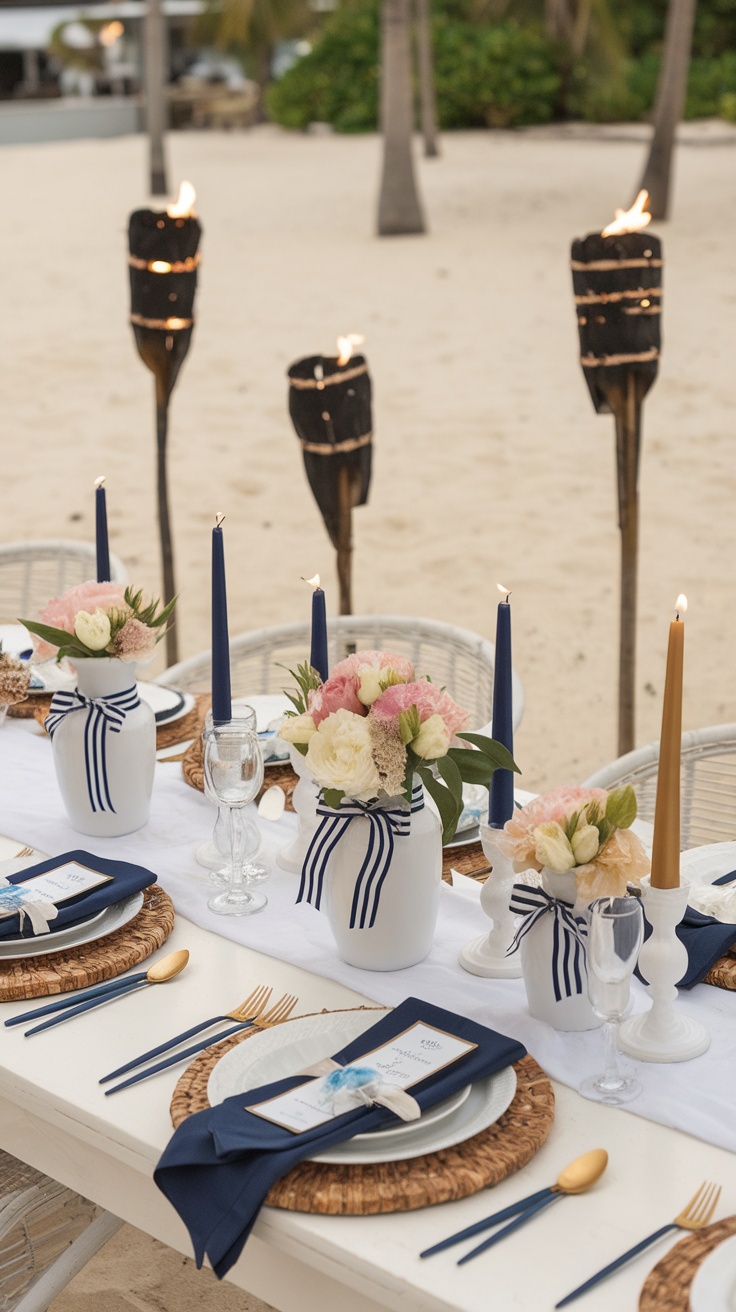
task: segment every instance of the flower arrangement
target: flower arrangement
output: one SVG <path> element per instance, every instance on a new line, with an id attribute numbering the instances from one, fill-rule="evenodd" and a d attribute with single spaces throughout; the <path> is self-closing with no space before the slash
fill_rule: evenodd
<path id="1" fill-rule="evenodd" d="M 338 809 L 344 796 L 365 803 L 401 795 L 410 803 L 413 776 L 417 774 L 437 805 L 443 827 L 443 843 L 451 840 L 463 808 L 462 782 L 488 784 L 496 767 L 519 771 L 505 747 L 481 734 L 461 733 L 469 716 L 446 691 L 426 679 L 417 680 L 412 663 L 407 658 L 386 651 L 363 651 L 351 655 L 336 665 L 326 682 L 306 663 L 291 672 L 298 689 L 288 695 L 295 709 L 287 714 L 278 735 L 301 751 L 327 805 Z"/>
<path id="2" fill-rule="evenodd" d="M 499 846 L 512 859 L 517 872 L 545 867 L 559 875 L 574 871 L 578 898 L 587 902 L 602 896 L 622 896 L 628 883 L 638 884 L 649 871 L 650 864 L 642 844 L 630 827 L 637 815 L 637 802 L 633 787 L 627 785 L 613 790 L 561 787 L 537 798 L 513 814 L 499 836 Z"/>
<path id="3" fill-rule="evenodd" d="M 2 642 L 0 642 L 0 707 L 4 716 L 7 706 L 16 704 L 26 698 L 30 681 L 30 673 L 25 663 L 8 653 L 3 652 Z"/>
<path id="4" fill-rule="evenodd" d="M 45 660 L 55 656 L 58 662 L 64 656 L 72 658 L 113 657 L 125 661 L 142 663 L 152 658 L 157 644 L 164 635 L 166 623 L 174 608 L 176 598 L 161 609 L 159 599 L 144 601 L 143 593 L 111 582 L 90 582 L 73 587 L 60 597 L 52 599 L 40 612 L 40 621 L 21 620 L 34 636 L 34 653 L 37 659 Z"/>

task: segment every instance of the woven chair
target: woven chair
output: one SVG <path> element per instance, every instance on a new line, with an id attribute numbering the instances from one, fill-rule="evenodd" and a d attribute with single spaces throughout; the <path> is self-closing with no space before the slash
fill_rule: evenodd
<path id="1" fill-rule="evenodd" d="M 32 618 L 49 599 L 59 596 L 67 589 L 77 584 L 96 578 L 96 550 L 94 545 L 84 542 L 61 540 L 37 540 L 16 542 L 0 546 L 0 623 L 13 623 L 20 617 Z M 118 557 L 110 553 L 111 580 L 121 583 L 127 582 L 127 571 Z"/>
<path id="2" fill-rule="evenodd" d="M 688 731 L 682 737 L 681 772 L 682 798 L 681 827 L 681 849 L 685 850 L 702 845 L 736 839 L 736 724 L 725 724 Z M 653 822 L 656 794 L 659 750 L 659 743 L 653 743 L 621 757 L 598 771 L 585 781 L 585 786 L 610 788 L 626 783 L 632 783 L 637 795 L 639 817 Z"/>
<path id="3" fill-rule="evenodd" d="M 386 649 L 411 658 L 418 677 L 429 673 L 434 683 L 446 687 L 459 704 L 471 711 L 471 724 L 479 729 L 491 719 L 494 658 L 494 645 L 478 634 L 433 620 L 395 616 L 342 616 L 327 621 L 330 666 L 353 650 Z M 310 627 L 307 622 L 259 630 L 232 638 L 230 644 L 232 695 L 240 697 L 279 692 L 292 683 L 288 672 L 309 655 Z M 167 669 L 155 681 L 193 692 L 209 691 L 211 684 L 211 652 L 207 650 Z M 514 725 L 521 723 L 524 706 L 523 686 L 514 672 L 513 679 Z"/>

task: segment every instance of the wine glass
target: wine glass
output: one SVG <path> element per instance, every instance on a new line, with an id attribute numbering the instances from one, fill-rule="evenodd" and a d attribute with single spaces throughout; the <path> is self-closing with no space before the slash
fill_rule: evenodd
<path id="1" fill-rule="evenodd" d="M 229 878 L 226 863 L 229 850 L 229 831 L 228 808 L 218 804 L 218 812 L 211 840 L 199 847 L 196 854 L 197 862 L 211 871 L 209 878 L 212 883 L 226 886 Z M 255 820 L 249 818 L 245 820 L 246 836 L 244 875 L 246 883 L 261 883 L 268 877 L 270 872 L 264 864 L 253 860 L 261 847 L 261 835 Z M 231 720 L 240 722 L 243 727 L 256 732 L 257 720 L 255 709 L 242 699 L 233 699 L 231 706 Z M 205 718 L 204 733 L 213 728 L 214 723 L 210 709 Z M 217 803 L 217 799 L 213 794 L 210 799 Z"/>
<path id="2" fill-rule="evenodd" d="M 246 887 L 245 856 L 247 835 L 244 809 L 256 796 L 263 781 L 263 759 L 257 733 L 239 718 L 207 728 L 203 734 L 206 792 L 221 806 L 227 808 L 229 847 L 227 888 L 208 900 L 208 907 L 219 915 L 246 915 L 255 913 L 267 905 L 267 899 L 263 894 L 250 892 Z"/>
<path id="3" fill-rule="evenodd" d="M 618 1105 L 635 1099 L 642 1091 L 641 1083 L 623 1074 L 620 1066 L 616 1035 L 617 1026 L 628 1008 L 631 976 L 643 941 L 643 913 L 640 901 L 637 897 L 602 897 L 591 904 L 587 943 L 588 994 L 594 1011 L 606 1021 L 604 1072 L 585 1081 L 579 1088 L 584 1096 L 609 1104 Z"/>

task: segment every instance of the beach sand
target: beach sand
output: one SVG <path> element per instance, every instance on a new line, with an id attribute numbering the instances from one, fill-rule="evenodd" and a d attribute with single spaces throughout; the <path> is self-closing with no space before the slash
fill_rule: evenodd
<path id="1" fill-rule="evenodd" d="M 375 457 L 370 502 L 354 514 L 354 610 L 426 615 L 494 637 L 497 580 L 513 590 L 514 658 L 527 698 L 516 750 L 525 788 L 579 781 L 616 755 L 619 554 L 613 420 L 594 413 L 580 370 L 569 266 L 570 239 L 601 228 L 633 194 L 645 154 L 640 133 L 595 132 L 463 133 L 444 137 L 442 158 L 418 163 L 430 232 L 423 237 L 377 240 L 373 233 L 380 159 L 378 138 L 292 135 L 267 127 L 244 134 L 180 133 L 169 139 L 170 180 L 193 179 L 204 233 L 194 341 L 173 397 L 170 437 L 170 480 L 178 571 L 181 656 L 209 646 L 209 533 L 215 511 L 226 512 L 231 631 L 308 618 L 310 600 L 300 576 L 321 572 L 332 613 L 338 608 L 333 553 L 310 492 L 287 410 L 285 369 L 298 356 L 332 349 L 337 333 L 362 331 L 375 389 Z M 137 357 L 129 327 L 125 230 L 129 211 L 146 202 L 144 139 L 2 148 L 4 285 L 2 538 L 93 537 L 93 480 L 107 476 L 111 544 L 139 585 L 159 588 L 151 377 Z M 732 216 L 736 207 L 735 132 L 691 133 L 679 152 L 672 222 L 655 225 L 665 244 L 664 350 L 659 379 L 645 405 L 642 460 L 637 744 L 658 737 L 668 624 L 678 592 L 688 594 L 684 728 L 735 720 L 733 573 L 736 550 L 733 351 L 736 325 Z M 242 1296 L 190 1271 L 180 1258 L 125 1230 L 54 1305 L 54 1312 L 230 1310 Z"/>

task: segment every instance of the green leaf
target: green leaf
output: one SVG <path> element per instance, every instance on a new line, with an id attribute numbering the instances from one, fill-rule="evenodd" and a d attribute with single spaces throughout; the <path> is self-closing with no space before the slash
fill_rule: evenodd
<path id="1" fill-rule="evenodd" d="M 65 630 L 34 621 L 18 620 L 31 632 L 38 636 L 51 645 L 59 648 L 57 655 L 57 661 L 64 655 L 74 655 L 89 658 L 103 656 L 105 652 L 92 650 L 79 640 L 76 635 Z"/>
<path id="2" fill-rule="evenodd" d="M 479 734 L 466 732 L 456 735 L 461 739 L 467 741 L 482 751 L 492 763 L 494 769 L 501 768 L 511 770 L 516 773 L 522 774 L 513 758 L 506 748 L 495 740 Z"/>
<path id="3" fill-rule="evenodd" d="M 451 759 L 458 768 L 463 782 L 471 784 L 478 784 L 488 787 L 493 773 L 493 767 L 484 753 L 458 748 L 450 748 L 443 759 Z"/>
<path id="4" fill-rule="evenodd" d="M 627 785 L 611 790 L 608 794 L 606 805 L 605 819 L 611 825 L 612 829 L 630 827 L 637 815 L 637 800 L 632 784 Z"/>
<path id="5" fill-rule="evenodd" d="M 443 828 L 442 841 L 444 845 L 450 841 L 454 835 L 458 818 L 458 814 L 455 801 L 448 789 L 438 780 L 427 766 L 419 766 L 417 771 L 425 787 L 437 806 Z"/>
<path id="6" fill-rule="evenodd" d="M 301 755 L 306 756 L 308 749 L 308 744 L 304 743 L 294 743 L 289 745 L 294 747 Z"/>
<path id="7" fill-rule="evenodd" d="M 401 741 L 405 747 L 415 739 L 419 733 L 421 727 L 421 723 L 418 710 L 416 706 L 412 706 L 407 710 L 400 712 L 398 719 Z"/>
<path id="8" fill-rule="evenodd" d="M 326 805 L 334 809 L 338 809 L 345 794 L 343 790 L 335 789 L 323 789 L 321 795 Z"/>

